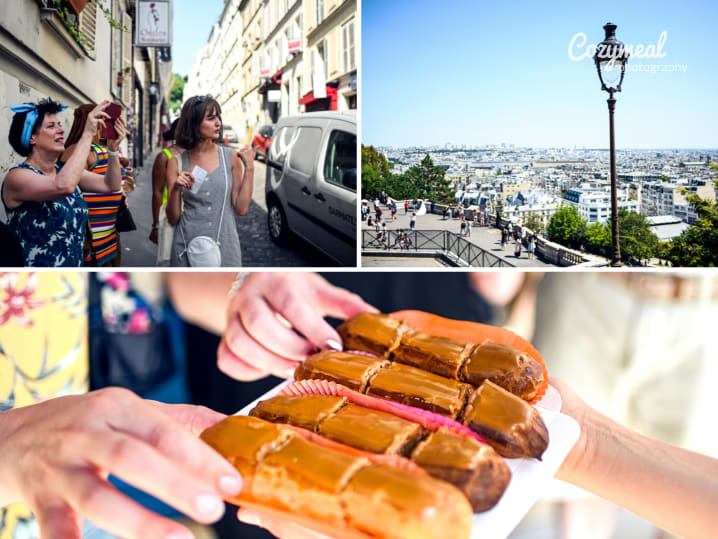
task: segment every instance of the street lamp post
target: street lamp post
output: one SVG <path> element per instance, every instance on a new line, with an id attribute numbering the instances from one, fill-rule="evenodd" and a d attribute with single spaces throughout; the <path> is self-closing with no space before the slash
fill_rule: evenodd
<path id="1" fill-rule="evenodd" d="M 625 67 L 629 54 L 622 42 L 617 40 L 615 34 L 617 26 L 609 21 L 604 27 L 605 39 L 597 45 L 594 60 L 603 91 L 607 91 L 610 95 L 608 100 L 610 140 L 610 167 L 612 218 L 612 255 L 611 266 L 620 267 L 621 263 L 619 235 L 616 167 L 615 139 L 614 130 L 615 92 L 620 92 L 625 72 Z"/>

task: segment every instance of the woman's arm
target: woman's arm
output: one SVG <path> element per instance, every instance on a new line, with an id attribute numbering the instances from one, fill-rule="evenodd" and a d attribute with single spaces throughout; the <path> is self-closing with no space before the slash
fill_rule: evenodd
<path id="1" fill-rule="evenodd" d="M 167 157 L 163 151 L 160 151 L 157 156 L 153 165 L 152 172 L 152 205 L 153 227 L 150 234 L 150 240 L 157 244 L 158 240 L 158 229 L 153 226 L 159 222 L 159 214 L 163 196 L 163 192 L 166 182 L 166 175 L 168 163 Z"/>
<path id="2" fill-rule="evenodd" d="M 87 172 L 82 174 L 80 182 L 80 186 L 85 192 L 105 193 L 118 191 L 121 187 L 122 183 L 121 165 L 119 155 L 108 155 L 108 171 L 103 175 Z M 124 121 L 120 116 L 114 123 L 118 138 L 107 141 L 107 149 L 112 153 L 116 154 L 119 150 L 120 142 L 124 139 L 125 133 Z"/>
<path id="3" fill-rule="evenodd" d="M 191 190 L 194 179 L 193 175 L 188 172 L 179 173 L 178 166 L 175 158 L 168 161 L 166 177 L 168 192 L 168 196 L 166 212 L 169 223 L 176 226 L 182 213 L 181 204 L 181 192 L 183 187 Z"/>
<path id="4" fill-rule="evenodd" d="M 563 401 L 562 412 L 576 419 L 581 427 L 581 436 L 557 474 L 557 478 L 574 484 L 609 500 L 674 534 L 685 537 L 711 537 L 715 535 L 718 501 L 718 460 L 655 440 L 636 433 L 594 410 L 581 401 L 565 383 L 552 378 L 550 383 L 559 390 Z M 704 428 L 714 428 L 711 424 Z"/>
<path id="5" fill-rule="evenodd" d="M 232 197 L 232 204 L 236 213 L 240 215 L 245 215 L 251 202 L 254 180 L 254 156 L 255 152 L 249 148 L 243 148 L 236 152 L 232 152 L 232 174 L 233 178 Z"/>

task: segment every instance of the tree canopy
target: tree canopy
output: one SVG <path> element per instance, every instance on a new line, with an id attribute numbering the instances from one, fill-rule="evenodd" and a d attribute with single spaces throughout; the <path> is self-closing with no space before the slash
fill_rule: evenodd
<path id="1" fill-rule="evenodd" d="M 695 225 L 685 231 L 667 246 L 665 256 L 674 266 L 689 266 L 712 267 L 718 266 L 718 201 L 703 199 L 696 194 L 686 196 L 687 200 L 698 216 Z M 712 164 L 712 168 L 718 172 L 718 165 Z M 715 188 L 718 189 L 718 180 L 714 180 Z"/>
<path id="2" fill-rule="evenodd" d="M 450 182 L 445 177 L 445 169 L 435 165 L 428 153 L 422 160 L 420 164 L 410 167 L 404 174 L 391 174 L 386 157 L 372 146 L 362 146 L 362 197 L 370 199 L 384 192 L 394 199 L 406 199 L 419 198 L 431 200 L 441 203 L 453 201 L 453 193 L 450 187 Z"/>

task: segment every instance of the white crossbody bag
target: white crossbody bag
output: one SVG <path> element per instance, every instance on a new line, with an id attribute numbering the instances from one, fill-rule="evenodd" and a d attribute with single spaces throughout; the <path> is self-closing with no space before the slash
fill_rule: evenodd
<path id="1" fill-rule="evenodd" d="M 208 236 L 197 236 L 193 238 L 187 243 L 184 234 L 183 227 L 179 227 L 185 247 L 182 254 L 186 254 L 189 266 L 194 267 L 220 267 L 221 263 L 220 236 L 223 217 L 228 191 L 228 186 L 229 182 L 223 149 L 220 149 L 220 156 L 225 179 L 225 193 L 222 205 L 218 227 L 216 240 Z"/>

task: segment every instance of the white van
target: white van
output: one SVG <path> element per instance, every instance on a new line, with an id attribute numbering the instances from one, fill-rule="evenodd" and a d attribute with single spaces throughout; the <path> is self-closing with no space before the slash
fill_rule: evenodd
<path id="1" fill-rule="evenodd" d="M 279 245 L 286 245 L 293 233 L 311 244 L 341 265 L 356 266 L 357 166 L 356 113 L 315 112 L 280 119 L 277 123 L 268 153 L 265 191 L 268 211 L 268 228 L 272 240 Z"/>

